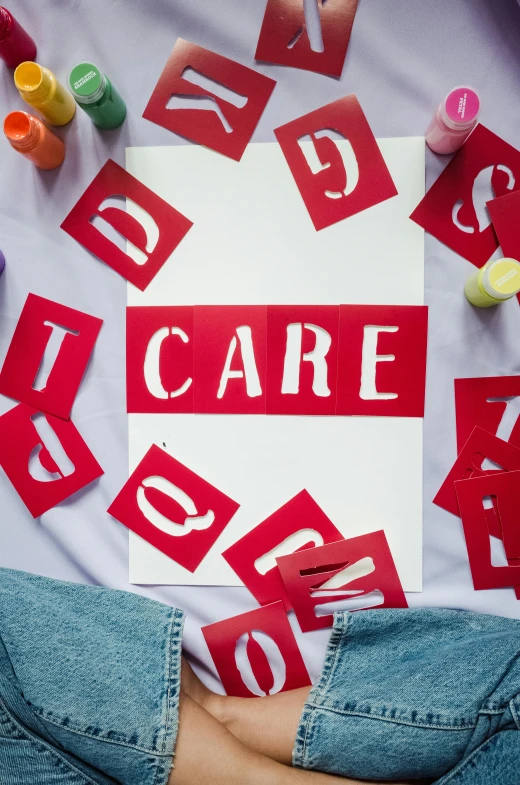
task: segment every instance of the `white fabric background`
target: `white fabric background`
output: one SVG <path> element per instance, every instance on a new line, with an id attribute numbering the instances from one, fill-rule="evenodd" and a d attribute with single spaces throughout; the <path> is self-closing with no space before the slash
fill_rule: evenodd
<path id="1" fill-rule="evenodd" d="M 74 62 L 90 58 L 106 71 L 128 103 L 128 121 L 118 130 L 100 133 L 81 110 L 72 125 L 58 132 L 67 141 L 67 160 L 56 172 L 40 173 L 0 140 L 0 244 L 8 264 L 0 285 L 0 362 L 3 358 L 23 304 L 30 291 L 104 318 L 105 323 L 73 409 L 73 420 L 106 471 L 102 479 L 34 522 L 4 475 L 0 475 L 0 565 L 63 579 L 137 591 L 188 611 L 185 647 L 208 671 L 207 684 L 217 685 L 199 626 L 256 607 L 247 590 L 238 588 L 128 587 L 128 531 L 104 512 L 128 476 L 124 371 L 125 281 L 78 246 L 58 226 L 109 155 L 123 166 L 125 146 L 183 144 L 182 140 L 141 118 L 141 114 L 178 35 L 251 66 L 265 5 L 264 0 L 68 0 L 21 1 L 10 6 L 38 42 L 39 60 L 64 80 Z M 520 148 L 520 10 L 514 0 L 361 0 L 342 80 L 260 63 L 256 68 L 279 81 L 252 141 L 274 141 L 273 128 L 350 92 L 356 92 L 377 137 L 422 135 L 438 101 L 453 86 L 467 82 L 478 88 L 483 100 L 482 122 Z M 426 301 L 430 308 L 430 338 L 425 428 L 424 593 L 409 596 L 410 604 L 466 608 L 520 618 L 520 605 L 512 590 L 473 592 L 461 526 L 458 520 L 429 502 L 456 456 L 453 377 L 520 373 L 520 310 L 515 300 L 490 311 L 474 310 L 464 301 L 463 284 L 473 267 L 430 236 L 426 236 Z M 298 636 L 313 678 L 320 667 L 328 632 Z M 24 106 L 13 85 L 11 72 L 0 67 L 1 104 L 4 113 Z M 427 151 L 427 186 L 436 178 L 448 161 Z M 13 402 L 0 398 L 1 412 L 11 407 Z"/>

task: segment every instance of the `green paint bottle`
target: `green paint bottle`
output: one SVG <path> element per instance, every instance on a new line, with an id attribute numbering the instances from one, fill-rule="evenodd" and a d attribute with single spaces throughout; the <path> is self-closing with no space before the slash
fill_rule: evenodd
<path id="1" fill-rule="evenodd" d="M 95 125 L 103 129 L 112 129 L 121 125 L 126 117 L 126 106 L 119 94 L 109 80 L 93 63 L 83 62 L 76 65 L 69 74 L 69 88 L 77 104 L 88 114 Z"/>

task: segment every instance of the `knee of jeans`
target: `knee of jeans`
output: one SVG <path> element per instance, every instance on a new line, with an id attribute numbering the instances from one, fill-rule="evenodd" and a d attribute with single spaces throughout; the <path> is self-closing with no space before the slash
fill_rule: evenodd
<path id="1" fill-rule="evenodd" d="M 438 778 L 451 769 L 462 758 L 473 733 L 474 728 L 435 728 L 343 714 L 316 708 L 309 724 L 302 760 L 303 767 L 360 779 L 412 779 L 420 777 Z"/>

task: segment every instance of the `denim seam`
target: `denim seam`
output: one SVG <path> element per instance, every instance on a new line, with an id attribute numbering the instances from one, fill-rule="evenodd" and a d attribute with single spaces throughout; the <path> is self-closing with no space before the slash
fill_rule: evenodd
<path id="1" fill-rule="evenodd" d="M 160 751 L 155 748 L 132 744 L 125 740 L 121 739 L 108 738 L 103 734 L 92 734 L 87 732 L 83 729 L 76 726 L 69 721 L 66 725 L 51 712 L 31 704 L 32 711 L 44 721 L 50 723 L 59 728 L 84 737 L 110 744 L 129 748 L 141 752 L 162 757 L 168 757 L 169 753 L 164 751 L 166 740 L 163 741 L 163 750 Z M 172 641 L 173 633 L 177 631 L 176 622 L 180 617 L 183 621 L 184 613 L 176 608 L 170 619 L 170 640 L 168 661 L 171 662 Z M 168 667 L 168 674 L 170 671 L 170 664 Z M 165 719 L 169 720 L 169 713 Z"/>
<path id="2" fill-rule="evenodd" d="M 313 708 L 338 714 L 344 716 L 353 716 L 362 717 L 378 721 L 386 722 L 392 724 L 403 725 L 411 727 L 427 729 L 453 731 L 465 731 L 477 728 L 476 724 L 453 725 L 418 723 L 386 717 L 372 713 L 349 711 L 337 709 L 322 705 L 314 704 L 310 704 Z"/>
<path id="3" fill-rule="evenodd" d="M 65 725 L 61 722 L 49 715 L 49 712 L 45 712 L 31 704 L 31 708 L 36 715 L 40 717 L 45 721 L 63 730 L 101 742 L 129 748 L 152 755 L 161 755 L 163 754 L 151 748 L 131 744 L 125 741 L 119 741 L 112 738 L 107 738 L 100 734 L 96 735 L 88 733 L 70 724 Z"/>
<path id="4" fill-rule="evenodd" d="M 162 746 L 161 757 L 171 757 L 171 763 L 167 773 L 168 778 L 174 764 L 174 756 L 177 734 L 173 742 L 172 751 L 165 751 L 170 735 L 168 731 L 172 715 L 175 710 L 179 711 L 180 685 L 180 660 L 178 648 L 179 636 L 182 638 L 185 617 L 184 612 L 175 608 L 171 618 L 170 627 L 166 677 L 167 683 L 166 708 L 164 725 L 165 731 Z M 160 777 L 163 778 L 164 770 L 157 768 L 154 780 L 154 785 L 158 785 Z M 172 691 L 172 678 L 175 678 L 175 689 Z M 177 732 L 178 734 L 178 719 L 177 721 Z"/>
<path id="5" fill-rule="evenodd" d="M 18 725 L 14 723 L 12 718 L 5 708 L 5 705 L 0 700 L 0 703 L 4 709 L 5 713 L 5 718 L 2 718 L 0 724 L 0 729 L 2 726 L 6 726 L 8 732 L 14 735 L 6 736 L 2 735 L 0 738 L 2 740 L 7 739 L 20 740 L 20 735 L 24 739 L 25 737 L 23 732 Z M 16 737 L 14 734 L 17 733 Z"/>
<path id="6" fill-rule="evenodd" d="M 293 751 L 293 762 L 301 768 L 305 768 L 306 759 L 309 755 L 308 748 L 308 741 L 315 715 L 315 704 L 311 703 L 310 698 L 326 691 L 328 683 L 333 674 L 340 647 L 340 643 L 343 633 L 347 632 L 352 617 L 347 613 L 335 615 L 333 630 L 328 644 L 326 656 L 320 677 L 311 690 L 302 712 Z"/>
<path id="7" fill-rule="evenodd" d="M 55 758 L 59 764 L 64 766 L 70 771 L 91 785 L 99 785 L 99 783 L 92 779 L 85 773 L 77 768 L 68 760 L 61 755 L 59 751 L 43 739 L 36 737 L 30 732 L 21 726 L 11 714 L 6 706 L 0 697 L 0 704 L 15 727 L 24 735 L 25 739 L 29 741 L 37 746 L 41 746 Z"/>
<path id="8" fill-rule="evenodd" d="M 519 730 L 520 730 L 520 717 L 517 711 L 515 703 L 515 699 L 514 698 L 510 700 L 509 706 L 510 710 L 516 725 Z"/>

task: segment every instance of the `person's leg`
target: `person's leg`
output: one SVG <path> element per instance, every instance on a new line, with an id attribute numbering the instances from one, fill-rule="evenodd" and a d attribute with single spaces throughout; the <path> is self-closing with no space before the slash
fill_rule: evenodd
<path id="1" fill-rule="evenodd" d="M 293 748 L 299 722 L 305 702 L 310 691 L 310 687 L 277 694 L 263 698 L 237 698 L 218 695 L 210 691 L 198 678 L 187 661 L 183 658 L 181 689 L 221 723 L 246 746 L 255 751 L 286 765 L 291 765 Z"/>
<path id="2" fill-rule="evenodd" d="M 360 781 L 290 767 L 294 742 L 301 713 L 310 688 L 305 688 L 262 698 L 243 699 L 218 695 L 209 690 L 198 678 L 184 656 L 182 662 L 180 729 L 184 728 L 183 746 L 179 747 L 180 735 L 177 745 L 176 762 L 179 751 L 183 754 L 181 775 L 187 779 L 171 780 L 169 785 L 213 784 L 238 785 L 331 785 L 335 783 L 346 785 L 361 785 Z M 215 745 L 216 759 L 222 768 L 215 772 L 212 768 L 211 775 L 217 774 L 223 779 L 190 779 L 190 760 L 204 749 L 204 756 Z M 232 775 L 227 769 L 231 759 Z M 395 782 L 391 785 L 406 785 Z M 179 772 L 177 762 L 175 771 Z"/>
<path id="3" fill-rule="evenodd" d="M 210 714 L 184 693 L 181 697 L 179 715 L 179 728 L 173 769 L 170 776 L 168 785 L 335 785 L 354 785 L 354 781 L 325 774 L 286 767 L 246 747 Z"/>

